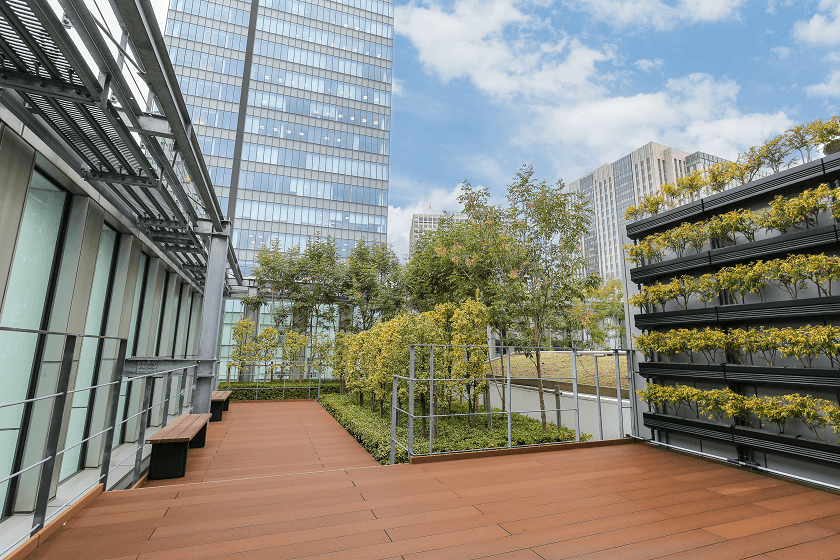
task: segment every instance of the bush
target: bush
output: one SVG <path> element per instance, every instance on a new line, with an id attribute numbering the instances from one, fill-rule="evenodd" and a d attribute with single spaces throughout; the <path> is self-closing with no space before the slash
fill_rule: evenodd
<path id="1" fill-rule="evenodd" d="M 351 395 L 330 394 L 323 397 L 320 404 L 381 464 L 388 464 L 390 457 L 390 416 L 380 418 L 377 413 L 358 405 Z M 507 446 L 507 427 L 506 416 L 494 415 L 493 428 L 487 430 L 484 413 L 478 412 L 476 420 L 476 428 L 469 427 L 469 417 L 438 418 L 438 436 L 434 441 L 434 452 L 463 451 L 488 448 L 503 448 Z M 549 424 L 546 430 L 542 430 L 540 420 L 514 414 L 512 418 L 512 444 L 516 446 L 575 440 L 574 430 L 564 427 L 559 428 Z M 414 449 L 418 454 L 427 453 L 429 442 L 427 438 L 423 438 L 421 420 L 415 421 Z M 407 441 L 407 423 L 403 414 L 402 422 L 397 426 L 397 439 L 404 445 Z M 396 462 L 407 462 L 408 458 L 405 450 L 396 446 Z M 467 407 L 453 402 L 453 413 L 467 413 Z M 592 439 L 590 434 L 581 434 L 581 441 Z"/>
<path id="2" fill-rule="evenodd" d="M 317 395 L 317 378 L 310 381 L 286 381 L 285 388 L 282 381 L 260 382 L 231 382 L 221 381 L 217 390 L 232 390 L 231 401 L 266 400 L 316 399 Z M 321 380 L 321 395 L 330 394 L 336 394 L 340 392 L 340 383 L 336 380 Z M 311 383 L 313 389 L 307 389 Z M 259 391 L 255 390 L 259 386 Z"/>

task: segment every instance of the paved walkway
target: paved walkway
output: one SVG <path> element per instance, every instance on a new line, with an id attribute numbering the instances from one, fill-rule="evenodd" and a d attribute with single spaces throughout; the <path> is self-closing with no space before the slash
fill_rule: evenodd
<path id="1" fill-rule="evenodd" d="M 238 560 L 306 558 L 324 560 L 384 559 L 425 560 L 466 560 L 470 559 L 525 560 L 573 558 L 602 559 L 834 559 L 840 556 L 840 496 L 640 444 L 391 467 L 367 467 L 374 462 L 313 403 L 232 404 L 227 423 L 212 423 L 206 451 L 191 458 L 189 478 L 164 486 L 103 494 L 33 554 L 61 560 L 189 560 L 203 558 Z"/>

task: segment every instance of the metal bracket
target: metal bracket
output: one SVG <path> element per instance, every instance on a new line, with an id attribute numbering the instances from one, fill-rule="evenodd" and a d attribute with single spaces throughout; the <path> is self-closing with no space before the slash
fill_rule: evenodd
<path id="1" fill-rule="evenodd" d="M 96 181 L 120 184 L 139 187 L 143 187 L 153 189 L 159 189 L 160 185 L 149 178 L 135 175 L 127 175 L 123 174 L 82 169 L 82 175 L 86 181 Z"/>
<path id="2" fill-rule="evenodd" d="M 94 96 L 83 86 L 49 78 L 39 77 L 5 69 L 0 71 L 0 86 L 17 91 L 46 97 L 50 97 L 89 105 L 97 103 L 98 99 Z"/>

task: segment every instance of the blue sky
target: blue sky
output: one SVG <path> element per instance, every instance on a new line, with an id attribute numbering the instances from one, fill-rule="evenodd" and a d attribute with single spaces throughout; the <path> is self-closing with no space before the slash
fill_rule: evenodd
<path id="1" fill-rule="evenodd" d="M 457 185 L 465 178 L 499 196 L 521 163 L 531 163 L 541 179 L 571 181 L 603 163 L 611 162 L 652 140 L 690 151 L 699 150 L 729 158 L 796 123 L 837 114 L 840 103 L 840 0 L 561 0 L 557 1 L 473 0 L 398 2 L 396 16 L 389 239 L 399 253 L 406 252 L 412 212 L 456 210 Z"/>

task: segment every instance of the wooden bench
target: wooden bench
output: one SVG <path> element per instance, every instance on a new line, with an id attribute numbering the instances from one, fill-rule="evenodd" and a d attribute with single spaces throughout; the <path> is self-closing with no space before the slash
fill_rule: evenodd
<path id="1" fill-rule="evenodd" d="M 213 391 L 211 399 L 211 422 L 222 421 L 222 412 L 229 410 L 229 404 L 232 391 L 228 390 L 229 391 Z"/>
<path id="2" fill-rule="evenodd" d="M 145 440 L 152 445 L 148 480 L 176 478 L 185 476 L 188 448 L 202 448 L 205 444 L 207 427 L 211 414 L 185 414 L 174 419 L 163 428 Z"/>

